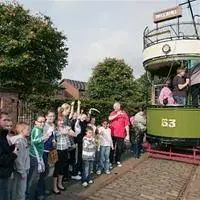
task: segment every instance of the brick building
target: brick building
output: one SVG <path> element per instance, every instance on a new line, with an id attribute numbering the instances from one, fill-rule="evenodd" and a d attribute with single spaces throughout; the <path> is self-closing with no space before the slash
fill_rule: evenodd
<path id="1" fill-rule="evenodd" d="M 56 97 L 58 99 L 81 99 L 85 98 L 86 92 L 86 82 L 79 81 L 67 79 L 63 79 L 60 83 L 60 88 L 57 92 Z"/>
<path id="2" fill-rule="evenodd" d="M 0 106 L 1 110 L 8 112 L 13 121 L 15 122 L 17 121 L 18 113 L 19 94 L 20 93 L 15 90 L 16 89 L 10 88 L 0 88 Z"/>
<path id="3" fill-rule="evenodd" d="M 20 101 L 19 96 L 19 92 L 12 88 L 1 88 L 0 86 L 0 109 L 9 113 L 11 118 L 15 122 L 20 121 L 24 121 L 30 123 L 32 119 L 32 113 L 27 103 Z M 86 89 L 86 83 L 84 82 L 67 79 L 63 79 L 60 84 L 60 88 L 57 91 L 55 97 L 57 99 L 65 100 L 66 99 L 70 100 L 71 99 L 82 99 L 85 97 Z"/>

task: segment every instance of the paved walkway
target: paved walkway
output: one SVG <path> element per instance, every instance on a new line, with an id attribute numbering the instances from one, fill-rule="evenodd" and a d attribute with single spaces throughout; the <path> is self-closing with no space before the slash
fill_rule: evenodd
<path id="1" fill-rule="evenodd" d="M 200 166 L 197 166 L 189 164 L 167 160 L 148 158 L 145 154 L 140 160 L 136 160 L 132 158 L 127 161 L 125 161 L 122 168 L 115 168 L 112 173 L 112 175 L 102 175 L 95 179 L 95 183 L 86 189 L 83 188 L 80 183 L 72 184 L 68 185 L 68 190 L 59 196 L 52 196 L 47 200 L 67 200 L 65 199 L 74 200 L 120 200 L 200 200 Z"/>

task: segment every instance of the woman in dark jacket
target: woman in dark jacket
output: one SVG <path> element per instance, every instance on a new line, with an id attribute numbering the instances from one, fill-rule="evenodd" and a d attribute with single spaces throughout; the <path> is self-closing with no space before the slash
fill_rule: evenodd
<path id="1" fill-rule="evenodd" d="M 13 171 L 14 161 L 17 158 L 16 153 L 17 150 L 14 145 L 9 146 L 7 139 L 8 130 L 5 129 L 6 121 L 9 121 L 6 113 L 1 112 L 0 115 L 0 200 L 8 200 L 8 186 L 9 178 L 11 175 Z"/>

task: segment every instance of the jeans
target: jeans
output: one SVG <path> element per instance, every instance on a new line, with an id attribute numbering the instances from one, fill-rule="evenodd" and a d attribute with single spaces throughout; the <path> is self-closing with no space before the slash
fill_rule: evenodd
<path id="1" fill-rule="evenodd" d="M 97 151 L 96 149 L 95 158 L 93 169 L 95 172 L 99 169 L 100 165 L 100 150 L 98 149 Z"/>
<path id="2" fill-rule="evenodd" d="M 139 142 L 133 142 L 132 144 L 133 156 L 137 158 L 141 157 L 140 156 L 141 148 Z"/>
<path id="3" fill-rule="evenodd" d="M 109 170 L 110 160 L 109 161 L 110 151 L 110 146 L 101 146 L 100 149 L 100 168 L 98 169 L 102 170 L 100 171 L 105 170 L 105 171 Z"/>
<path id="4" fill-rule="evenodd" d="M 46 179 L 49 173 L 48 157 L 49 153 L 50 152 L 44 152 L 43 156 L 43 160 L 45 165 L 45 172 L 41 173 L 39 177 L 37 189 L 36 194 L 37 197 L 40 197 L 45 195 L 46 185 Z"/>
<path id="5" fill-rule="evenodd" d="M 186 97 L 182 96 L 174 96 L 174 97 L 176 104 L 183 105 L 187 104 L 186 103 Z"/>
<path id="6" fill-rule="evenodd" d="M 89 182 L 91 179 L 91 174 L 93 167 L 94 161 L 92 160 L 83 160 L 83 164 L 82 177 L 82 181 L 85 182 Z"/>
<path id="7" fill-rule="evenodd" d="M 13 197 L 12 196 L 13 182 L 13 172 L 11 176 L 8 180 L 9 181 L 8 184 L 8 199 L 11 200 L 15 200 L 11 198 Z"/>
<path id="8" fill-rule="evenodd" d="M 69 151 L 69 158 L 68 162 L 69 160 L 69 165 L 73 166 L 72 167 L 72 176 L 76 176 L 77 175 L 75 170 L 76 158 L 76 149 L 72 149 L 74 150 Z"/>
<path id="9" fill-rule="evenodd" d="M 37 158 L 36 158 L 32 156 L 30 156 L 30 168 L 27 179 L 26 197 L 26 200 L 35 200 L 36 195 L 36 191 L 38 186 L 39 175 L 40 175 L 38 172 L 38 163 Z"/>
<path id="10" fill-rule="evenodd" d="M 12 191 L 12 199 L 15 200 L 25 200 L 25 196 L 27 181 L 27 175 L 26 173 L 25 177 L 22 178 L 21 174 L 17 172 L 14 172 L 14 177 Z"/>
<path id="11" fill-rule="evenodd" d="M 139 158 L 141 153 L 141 151 L 143 148 L 142 143 L 143 145 L 143 140 L 145 135 L 145 131 L 141 130 L 137 127 L 134 127 L 134 134 L 132 140 L 132 144 L 133 156 L 137 158 Z"/>
<path id="12" fill-rule="evenodd" d="M 7 178 L 3 179 L 0 179 L 0 200 L 8 200 L 8 191 L 9 185 L 8 187 L 9 183 L 9 179 Z"/>
<path id="13" fill-rule="evenodd" d="M 78 143 L 77 144 L 78 148 L 77 149 L 78 152 L 77 161 L 75 168 L 75 174 L 77 175 L 79 171 L 82 173 L 82 168 L 83 170 L 82 163 L 82 141 Z"/>
<path id="14" fill-rule="evenodd" d="M 200 89 L 200 83 L 198 84 L 192 85 L 191 88 L 192 102 L 192 106 L 197 107 L 198 107 L 199 103 Z"/>
<path id="15" fill-rule="evenodd" d="M 121 157 L 123 150 L 124 143 L 124 139 L 122 138 L 116 137 L 112 137 L 113 141 L 114 148 L 115 146 L 117 147 L 113 150 L 111 150 L 110 155 L 110 161 L 113 165 L 114 161 L 116 162 L 120 162 L 121 161 Z"/>

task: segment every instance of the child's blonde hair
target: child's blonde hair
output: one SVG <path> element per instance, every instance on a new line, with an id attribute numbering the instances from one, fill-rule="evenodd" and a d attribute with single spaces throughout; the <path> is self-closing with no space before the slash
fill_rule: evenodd
<path id="1" fill-rule="evenodd" d="M 28 126 L 29 128 L 29 124 L 25 122 L 19 122 L 21 123 L 17 123 L 15 127 L 16 134 L 19 134 L 23 132 L 23 130 L 27 128 Z"/>

